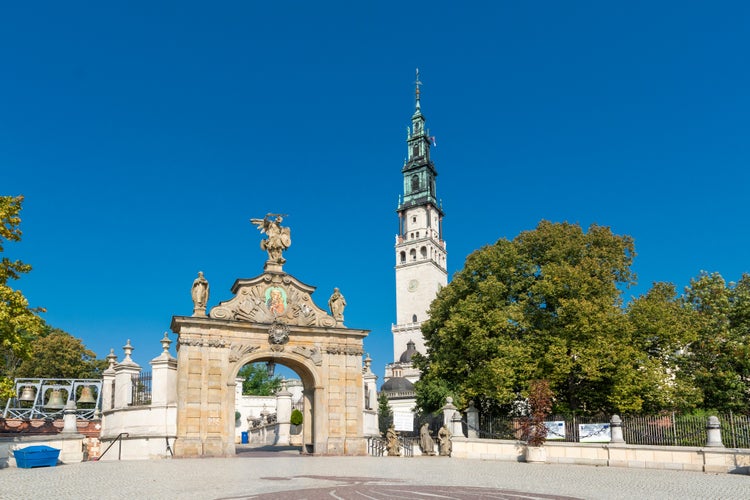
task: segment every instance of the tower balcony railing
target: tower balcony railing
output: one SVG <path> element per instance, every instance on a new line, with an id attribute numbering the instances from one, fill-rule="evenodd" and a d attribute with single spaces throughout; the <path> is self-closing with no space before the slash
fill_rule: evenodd
<path id="1" fill-rule="evenodd" d="M 392 324 L 391 332 L 396 333 L 403 332 L 421 328 L 422 322 L 411 322 L 413 323 L 397 324 Z"/>

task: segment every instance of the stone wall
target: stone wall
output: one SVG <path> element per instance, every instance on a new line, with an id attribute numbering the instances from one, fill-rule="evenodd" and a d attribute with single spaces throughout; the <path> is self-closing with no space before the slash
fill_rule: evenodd
<path id="1" fill-rule="evenodd" d="M 708 447 L 651 446 L 643 445 L 571 443 L 564 442 L 547 442 L 544 446 L 546 453 L 546 462 L 572 464 L 636 468 L 699 471 L 717 473 L 739 473 L 750 474 L 750 449 L 736 449 Z M 490 460 L 525 461 L 526 444 L 518 441 L 483 439 L 470 439 L 459 437 L 453 437 L 453 457 L 460 458 Z"/>

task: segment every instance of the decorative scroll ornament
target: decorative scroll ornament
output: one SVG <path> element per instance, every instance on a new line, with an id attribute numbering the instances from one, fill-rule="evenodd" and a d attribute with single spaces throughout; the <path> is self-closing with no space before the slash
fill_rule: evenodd
<path id="1" fill-rule="evenodd" d="M 269 329 L 269 343 L 276 345 L 281 345 L 286 344 L 289 340 L 289 328 L 286 324 L 274 321 Z"/>
<path id="2" fill-rule="evenodd" d="M 231 350 L 229 356 L 230 362 L 237 362 L 241 357 L 254 351 L 260 348 L 259 346 L 253 345 L 235 344 L 231 346 Z"/>
<path id="3" fill-rule="evenodd" d="M 227 341 L 221 338 L 216 337 L 190 336 L 180 335 L 178 338 L 179 345 L 190 346 L 223 348 L 227 346 Z"/>
<path id="4" fill-rule="evenodd" d="M 332 345 L 328 345 L 324 348 L 328 354 L 339 355 L 362 356 L 364 353 L 362 348 L 353 346 Z"/>
<path id="5" fill-rule="evenodd" d="M 333 317 L 320 308 L 312 301 L 311 294 L 315 289 L 286 274 L 266 273 L 258 277 L 247 280 L 239 280 L 234 291 L 235 297 L 211 309 L 210 317 L 216 319 L 253 322 L 258 323 L 270 323 L 277 321 L 294 326 L 341 327 Z"/>

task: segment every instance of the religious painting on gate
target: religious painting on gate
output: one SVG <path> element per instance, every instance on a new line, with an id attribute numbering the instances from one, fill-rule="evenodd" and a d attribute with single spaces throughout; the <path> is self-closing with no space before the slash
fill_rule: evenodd
<path id="1" fill-rule="evenodd" d="M 285 289 L 278 287 L 270 287 L 266 289 L 265 294 L 266 305 L 271 313 L 279 317 L 285 313 L 287 305 L 287 295 Z"/>

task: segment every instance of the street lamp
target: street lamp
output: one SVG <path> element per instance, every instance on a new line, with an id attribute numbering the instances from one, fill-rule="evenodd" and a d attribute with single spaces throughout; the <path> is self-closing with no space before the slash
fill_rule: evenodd
<path id="1" fill-rule="evenodd" d="M 275 370 L 275 362 L 273 361 L 268 361 L 267 364 L 267 374 L 269 378 L 273 378 Z"/>

